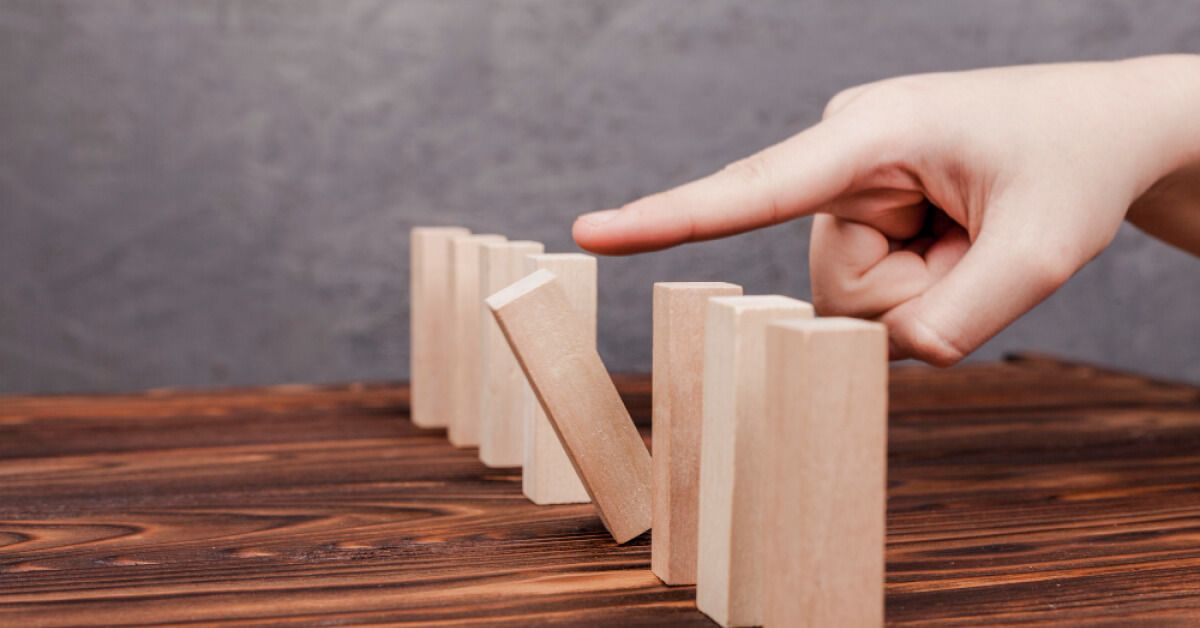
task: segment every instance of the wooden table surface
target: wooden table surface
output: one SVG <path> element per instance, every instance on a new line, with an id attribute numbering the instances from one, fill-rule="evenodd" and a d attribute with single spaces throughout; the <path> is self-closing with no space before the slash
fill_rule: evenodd
<path id="1" fill-rule="evenodd" d="M 649 572 L 649 535 L 616 547 L 588 505 L 536 507 L 522 497 L 518 470 L 486 470 L 471 451 L 450 448 L 442 431 L 415 429 L 406 419 L 408 392 L 402 385 L 366 385 L 334 387 L 291 386 L 220 392 L 158 391 L 140 395 L 0 397 L 0 625 L 132 624 L 212 621 L 253 624 L 403 621 L 458 625 L 712 625 L 694 607 L 694 588 L 662 586 Z M 913 366 L 892 371 L 886 610 L 889 624 L 962 625 L 985 622 L 1200 623 L 1200 389 L 1032 357 L 938 371 Z M 645 433 L 649 410 L 649 380 L 622 376 L 618 383 Z"/>

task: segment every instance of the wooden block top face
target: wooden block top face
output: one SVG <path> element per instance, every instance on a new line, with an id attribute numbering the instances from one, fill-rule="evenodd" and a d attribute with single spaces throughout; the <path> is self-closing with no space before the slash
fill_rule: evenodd
<path id="1" fill-rule="evenodd" d="M 488 298 L 487 302 L 521 364 L 541 404 L 567 450 L 568 455 L 598 509 L 602 521 L 618 543 L 623 543 L 645 532 L 651 524 L 651 459 L 587 332 L 554 273 L 540 269 Z"/>
<path id="2" fill-rule="evenodd" d="M 520 298 L 555 280 L 555 274 L 545 269 L 534 272 L 489 296 L 485 300 L 487 307 L 494 311 L 501 309 Z"/>
<path id="3" fill-rule="evenodd" d="M 811 304 L 795 299 L 779 295 L 748 295 L 744 296 L 712 297 L 709 304 L 728 309 L 735 313 L 755 311 L 788 310 L 806 310 L 811 318 L 813 312 Z"/>
<path id="4" fill-rule="evenodd" d="M 810 319 L 790 319 L 772 322 L 769 327 L 778 330 L 776 334 L 783 332 L 792 332 L 807 336 L 840 332 L 845 333 L 864 333 L 874 335 L 882 334 L 886 343 L 886 326 L 881 323 L 860 319 L 845 317 L 823 317 Z"/>
<path id="5" fill-rule="evenodd" d="M 711 297 L 742 295 L 742 288 L 735 284 L 720 282 L 658 282 L 653 285 L 653 359 L 652 398 L 654 489 L 654 514 L 652 544 L 652 572 L 668 585 L 694 584 L 697 564 L 699 475 L 703 398 L 704 333 L 708 301 Z"/>

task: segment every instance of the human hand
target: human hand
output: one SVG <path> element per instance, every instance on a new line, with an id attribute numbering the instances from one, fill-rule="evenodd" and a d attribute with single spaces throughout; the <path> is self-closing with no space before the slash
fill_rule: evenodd
<path id="1" fill-rule="evenodd" d="M 954 364 L 1053 292 L 1112 241 L 1128 209 L 1161 181 L 1194 171 L 1200 156 L 1200 57 L 1179 55 L 1100 63 L 1025 66 L 903 77 L 855 87 L 832 98 L 821 123 L 710 176 L 614 209 L 583 215 L 573 225 L 577 244 L 596 253 L 627 254 L 726 236 L 814 214 L 809 263 L 817 313 L 877 319 L 888 325 L 892 358 L 914 357 L 938 365 Z"/>

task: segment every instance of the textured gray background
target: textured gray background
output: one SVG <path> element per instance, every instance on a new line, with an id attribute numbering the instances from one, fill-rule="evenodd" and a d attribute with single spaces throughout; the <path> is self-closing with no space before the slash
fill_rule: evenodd
<path id="1" fill-rule="evenodd" d="M 708 172 L 815 122 L 827 98 L 845 86 L 904 73 L 1053 60 L 1114 58 L 1166 51 L 1200 51 L 1200 11 L 1196 2 L 699 2 L 667 1 L 495 2 L 148 2 L 0 2 L 0 391 L 73 391 L 390 378 L 407 376 L 407 231 L 413 225 L 447 223 L 545 241 L 549 250 L 573 250 L 568 227 L 578 212 L 608 207 Z M 1200 262 L 1126 228 L 1113 247 L 1051 299 L 983 349 L 979 358 L 1028 348 L 1183 379 L 1200 380 Z M 807 296 L 807 221 L 718 242 L 601 263 L 601 352 L 615 371 L 649 368 L 651 281 L 720 279 L 743 283 L 749 291 Z"/>

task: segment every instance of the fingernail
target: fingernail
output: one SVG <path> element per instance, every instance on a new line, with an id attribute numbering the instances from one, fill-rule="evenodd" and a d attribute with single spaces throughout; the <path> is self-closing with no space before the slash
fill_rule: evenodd
<path id="1" fill-rule="evenodd" d="M 580 216 L 579 220 L 588 226 L 597 227 L 609 222 L 620 212 L 616 209 L 610 209 L 590 213 Z"/>

